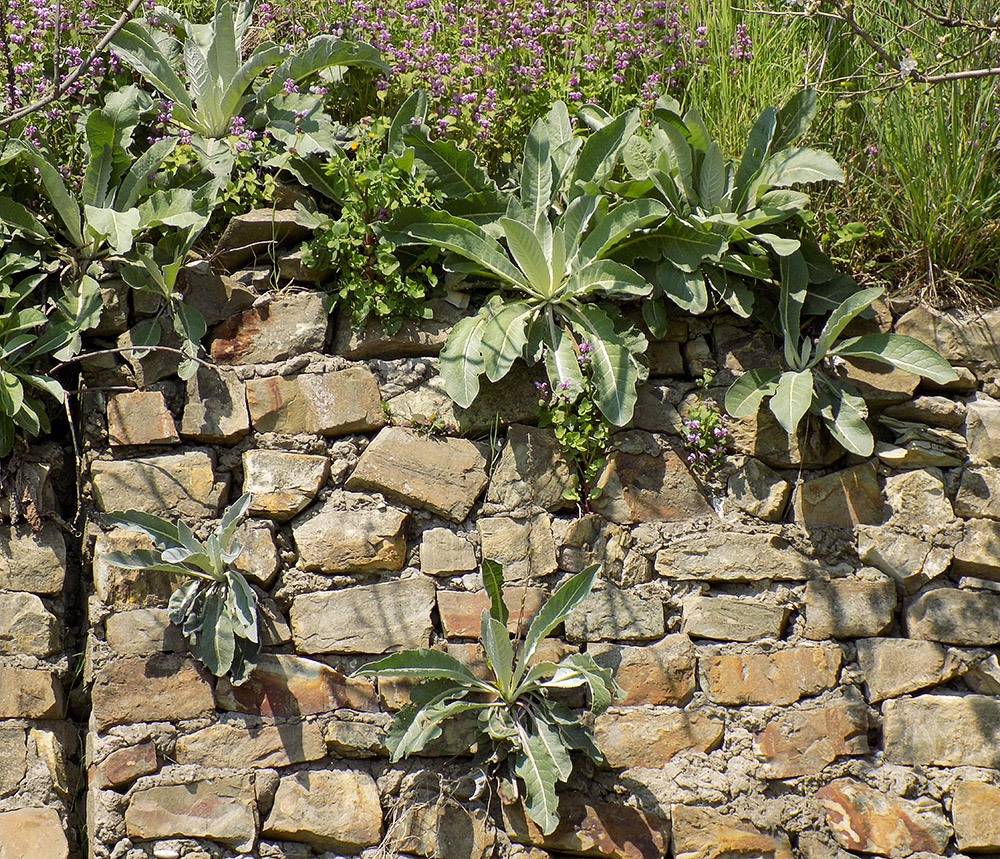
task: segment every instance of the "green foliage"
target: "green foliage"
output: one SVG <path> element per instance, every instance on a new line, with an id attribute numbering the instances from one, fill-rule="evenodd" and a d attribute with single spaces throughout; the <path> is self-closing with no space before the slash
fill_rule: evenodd
<path id="1" fill-rule="evenodd" d="M 589 341 L 583 341 L 580 345 L 579 361 L 581 366 L 582 382 L 578 395 L 574 398 L 565 390 L 549 390 L 547 384 L 535 383 L 539 393 L 539 427 L 551 428 L 572 471 L 572 485 L 564 493 L 567 499 L 581 503 L 586 511 L 590 510 L 590 502 L 600 496 L 601 490 L 596 485 L 596 481 L 604 467 L 613 425 L 602 415 L 596 403 L 596 392 L 593 381 L 593 366 Z"/>
<path id="2" fill-rule="evenodd" d="M 571 750 L 582 750 L 598 763 L 603 760 L 589 730 L 572 711 L 550 697 L 552 692 L 588 686 L 593 714 L 605 711 L 618 691 L 610 670 L 599 666 L 588 653 L 576 653 L 557 663 L 532 660 L 538 645 L 590 591 L 600 567 L 592 565 L 560 586 L 533 619 L 523 641 L 512 640 L 507 628 L 509 613 L 503 599 L 503 573 L 499 563 L 485 559 L 481 573 L 492 605 L 481 614 L 481 639 L 491 677 L 479 680 L 463 663 L 442 651 L 423 649 L 395 653 L 364 666 L 358 673 L 366 676 L 411 678 L 420 680 L 411 693 L 411 703 L 399 711 L 389 729 L 386 741 L 393 762 L 419 751 L 441 734 L 443 721 L 461 714 L 477 713 L 479 727 L 478 760 L 505 767 L 512 786 L 516 777 L 523 784 L 525 812 L 548 835 L 558 826 L 556 784 L 568 780 L 572 770 Z"/>
<path id="3" fill-rule="evenodd" d="M 228 675 L 235 685 L 243 684 L 255 666 L 260 647 L 259 600 L 257 593 L 240 572 L 231 566 L 243 549 L 234 538 L 236 528 L 249 507 L 250 495 L 244 494 L 224 512 L 218 527 L 205 541 L 200 541 L 183 521 L 173 523 L 152 514 L 130 511 L 102 516 L 102 524 L 139 531 L 152 539 L 156 549 L 109 553 L 108 562 L 124 568 L 177 574 L 191 579 L 174 590 L 169 603 L 169 619 L 181 628 L 192 654 L 215 676 Z"/>
<path id="4" fill-rule="evenodd" d="M 689 408 L 685 418 L 683 435 L 685 447 L 688 451 L 686 459 L 691 469 L 702 474 L 708 474 L 720 468 L 725 462 L 727 442 L 729 436 L 728 417 L 721 410 L 716 399 L 706 395 L 714 375 L 711 371 L 706 370 L 699 383 L 694 403 Z"/>

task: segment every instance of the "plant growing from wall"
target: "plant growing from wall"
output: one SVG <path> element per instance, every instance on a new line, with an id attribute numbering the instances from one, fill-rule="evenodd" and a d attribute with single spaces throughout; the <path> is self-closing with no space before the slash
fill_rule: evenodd
<path id="1" fill-rule="evenodd" d="M 155 549 L 110 553 L 105 560 L 122 568 L 175 574 L 190 579 L 172 592 L 168 609 L 170 621 L 180 627 L 192 654 L 216 676 L 228 675 L 235 685 L 241 685 L 255 666 L 260 647 L 259 600 L 257 593 L 242 574 L 231 565 L 243 550 L 234 536 L 237 526 L 249 507 L 250 495 L 244 494 L 224 512 L 216 529 L 205 541 L 200 541 L 183 521 L 172 523 L 158 516 L 138 511 L 129 511 L 105 515 L 100 519 L 103 525 L 120 527 L 141 532 L 153 541 Z"/>
<path id="2" fill-rule="evenodd" d="M 604 760 L 590 733 L 573 712 L 549 697 L 553 691 L 589 686 L 592 713 L 604 712 L 618 690 L 609 669 L 599 667 L 588 653 L 575 653 L 558 663 L 532 661 L 539 644 L 591 590 L 600 566 L 592 565 L 561 585 L 533 619 L 523 641 L 513 641 L 508 631 L 509 613 L 503 599 L 502 565 L 487 559 L 481 569 L 491 606 L 482 612 L 481 633 L 490 678 L 480 680 L 465 664 L 445 653 L 427 648 L 396 653 L 366 665 L 358 671 L 365 676 L 414 678 L 420 681 L 411 692 L 411 703 L 398 712 L 385 739 L 393 762 L 419 751 L 442 733 L 442 722 L 461 714 L 477 713 L 479 728 L 477 760 L 483 765 L 504 766 L 504 779 L 516 797 L 517 780 L 523 785 L 525 813 L 548 835 L 558 824 L 556 784 L 568 780 L 572 770 L 571 750 L 582 750 L 597 762 Z"/>
<path id="3" fill-rule="evenodd" d="M 683 423 L 684 431 L 682 435 L 685 447 L 688 451 L 686 459 L 691 469 L 702 474 L 708 474 L 722 466 L 725 461 L 727 442 L 729 435 L 728 416 L 723 413 L 715 399 L 707 395 L 714 376 L 711 371 L 706 370 L 698 385 L 694 401 L 688 410 Z"/>

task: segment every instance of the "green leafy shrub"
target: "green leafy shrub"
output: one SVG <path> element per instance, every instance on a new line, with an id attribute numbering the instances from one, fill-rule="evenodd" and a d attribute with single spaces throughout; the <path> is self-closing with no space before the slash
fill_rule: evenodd
<path id="1" fill-rule="evenodd" d="M 525 812 L 548 834 L 558 825 L 556 783 L 568 780 L 572 770 L 571 750 L 582 750 L 597 762 L 604 760 L 590 733 L 575 714 L 549 696 L 552 691 L 589 686 L 592 713 L 604 712 L 619 691 L 609 669 L 599 667 L 588 653 L 575 653 L 558 663 L 531 661 L 539 644 L 590 591 L 600 567 L 592 565 L 560 586 L 533 619 L 523 641 L 512 641 L 507 629 L 509 613 L 503 599 L 503 570 L 497 562 L 485 560 L 482 569 L 484 584 L 492 605 L 482 613 L 481 632 L 490 678 L 482 681 L 464 664 L 441 650 L 421 649 L 396 653 L 366 665 L 358 672 L 365 676 L 414 678 L 420 681 L 411 692 L 411 703 L 398 712 L 385 740 L 393 762 L 419 751 L 441 734 L 443 721 L 461 714 L 477 713 L 480 732 L 477 759 L 481 764 L 506 765 L 508 784 L 515 786 L 515 777 L 523 783 Z"/>
<path id="2" fill-rule="evenodd" d="M 242 684 L 255 666 L 260 647 L 259 600 L 257 593 L 240 572 L 231 566 L 243 549 L 234 538 L 236 528 L 249 507 L 250 495 L 244 494 L 224 512 L 216 531 L 204 542 L 195 537 L 190 527 L 180 520 L 175 524 L 157 516 L 139 511 L 129 511 L 102 516 L 102 524 L 139 531 L 152 539 L 155 549 L 110 553 L 106 558 L 109 563 L 125 568 L 177 574 L 191 579 L 174 590 L 169 602 L 169 619 L 181 628 L 192 654 L 216 676 L 228 675 L 236 686 Z"/>

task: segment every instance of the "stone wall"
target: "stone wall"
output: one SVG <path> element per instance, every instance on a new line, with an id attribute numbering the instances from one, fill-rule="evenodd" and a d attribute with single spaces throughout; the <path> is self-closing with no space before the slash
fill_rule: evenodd
<path id="1" fill-rule="evenodd" d="M 436 354 L 460 310 L 440 301 L 434 323 L 404 325 L 394 337 L 329 325 L 319 294 L 292 282 L 261 302 L 256 269 L 220 277 L 197 265 L 186 272 L 186 289 L 214 328 L 204 344 L 217 365 L 182 383 L 170 355 L 87 363 L 90 386 L 137 389 L 88 394 L 83 436 L 88 503 L 94 512 L 132 508 L 178 517 L 203 530 L 244 490 L 253 496 L 240 565 L 268 595 L 268 640 L 257 670 L 241 688 L 213 678 L 191 659 L 165 611 L 173 580 L 113 567 L 104 555 L 143 544 L 134 533 L 101 529 L 92 515 L 81 547 L 88 562 L 83 748 L 64 719 L 69 662 L 59 638 L 65 558 L 60 530 L 14 526 L 2 569 L 0 639 L 0 841 L 9 859 L 52 855 L 10 840 L 68 824 L 74 795 L 85 794 L 85 838 L 66 837 L 100 859 L 339 856 L 536 859 L 581 854 L 635 859 L 752 856 L 834 859 L 847 850 L 894 857 L 1000 852 L 1000 411 L 993 314 L 977 322 L 894 303 L 866 326 L 894 327 L 930 342 L 960 368 L 960 382 L 942 390 L 861 364 L 838 368 L 866 391 L 880 444 L 868 462 L 852 458 L 815 432 L 790 440 L 766 414 L 738 423 L 729 466 L 703 485 L 682 461 L 681 418 L 704 368 L 714 368 L 720 389 L 745 369 L 779 363 L 773 343 L 732 317 L 680 320 L 650 349 L 651 371 L 631 427 L 617 434 L 594 513 L 582 516 L 561 497 L 570 474 L 549 432 L 535 428 L 534 376 L 521 369 L 464 411 L 449 404 L 436 373 Z M 360 681 L 350 673 L 374 656 L 403 647 L 436 646 L 481 667 L 477 621 L 485 601 L 476 569 L 483 556 L 503 562 L 515 624 L 532 615 L 559 581 L 596 559 L 605 566 L 597 589 L 546 645 L 554 657 L 583 648 L 614 670 L 625 696 L 593 725 L 608 767 L 595 771 L 581 761 L 562 797 L 560 830 L 546 838 L 475 776 L 467 756 L 473 726 L 455 722 L 421 757 L 391 765 L 382 743 L 383 729 L 407 697 L 407 683 Z M 103 342 L 129 343 L 129 329 L 155 309 L 135 306 L 104 322 Z M 87 773 L 83 792 L 71 776 L 78 760 Z"/>

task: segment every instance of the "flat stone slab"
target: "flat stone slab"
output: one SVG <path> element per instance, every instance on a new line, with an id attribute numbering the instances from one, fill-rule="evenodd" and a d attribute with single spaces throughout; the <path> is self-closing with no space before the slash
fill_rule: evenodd
<path id="1" fill-rule="evenodd" d="M 605 640 L 620 641 L 642 641 L 657 640 L 663 637 L 665 630 L 663 602 L 659 599 L 650 599 L 624 589 L 606 588 L 599 591 L 593 591 L 571 611 L 565 622 L 566 636 L 570 641 L 580 642 Z"/>
<path id="2" fill-rule="evenodd" d="M 725 723 L 700 712 L 671 707 L 653 708 L 631 708 L 611 710 L 597 717 L 594 728 L 594 740 L 604 755 L 608 766 L 614 768 L 646 767 L 658 768 L 682 751 L 694 749 L 705 753 L 721 744 Z"/>
<path id="3" fill-rule="evenodd" d="M 939 468 L 930 467 L 891 475 L 886 479 L 885 492 L 892 515 L 889 523 L 914 531 L 934 532 L 954 520 L 954 511 L 944 485 L 943 473 Z"/>
<path id="4" fill-rule="evenodd" d="M 673 805 L 671 811 L 673 826 L 672 848 L 675 859 L 729 859 L 733 857 L 753 857 L 757 859 L 792 859 L 793 854 L 786 836 L 767 834 L 746 821 L 732 815 L 724 815 L 711 808 L 695 806 Z"/>
<path id="5" fill-rule="evenodd" d="M 715 532 L 672 541 L 656 553 L 655 570 L 659 575 L 669 579 L 690 580 L 714 582 L 805 581 L 822 575 L 823 569 L 819 564 L 802 556 L 777 535 Z"/>
<path id="6" fill-rule="evenodd" d="M 711 702 L 728 705 L 767 704 L 786 705 L 833 687 L 837 681 L 841 660 L 841 650 L 835 646 L 800 646 L 770 653 L 699 655 L 700 684 Z"/>
<path id="7" fill-rule="evenodd" d="M 1000 644 L 1000 594 L 984 591 L 975 591 L 952 588 L 939 588 L 925 593 L 907 607 L 904 616 L 908 637 L 958 645 L 989 646 Z"/>
<path id="8" fill-rule="evenodd" d="M 216 478 L 214 456 L 204 451 L 190 451 L 185 453 L 109 461 L 97 460 L 91 464 L 91 481 L 94 499 L 99 510 L 105 512 L 133 510 L 171 517 L 214 518 L 219 512 L 228 490 L 228 476 Z"/>
<path id="9" fill-rule="evenodd" d="M 5 859 L 69 859 L 69 846 L 62 821 L 57 811 L 53 808 L 25 808 L 12 811 L 0 812 L 0 844 Z"/>
<path id="10" fill-rule="evenodd" d="M 443 631 L 447 638 L 480 638 L 482 612 L 490 608 L 490 599 L 485 592 L 466 592 L 439 590 L 437 594 L 437 603 Z M 524 635 L 532 620 L 544 603 L 546 595 L 542 588 L 508 586 L 504 593 L 504 602 L 509 611 L 508 628 L 512 635 Z"/>
<path id="11" fill-rule="evenodd" d="M 393 508 L 381 510 L 363 509 L 358 510 L 342 509 L 333 498 L 323 504 L 314 506 L 293 520 L 291 526 L 301 563 L 308 569 L 330 574 L 382 570 L 399 570 L 406 564 L 406 543 L 405 528 L 408 514 Z"/>
<path id="12" fill-rule="evenodd" d="M 948 361 L 958 364 L 979 364 L 986 368 L 1000 366 L 1000 348 L 997 344 L 996 331 L 1000 329 L 1000 312 L 994 310 L 982 312 L 966 312 L 958 310 L 941 311 L 925 306 L 919 306 L 906 313 L 896 322 L 895 331 L 918 339 L 935 349 Z"/>
<path id="13" fill-rule="evenodd" d="M 976 393 L 971 401 L 967 401 L 966 410 L 965 433 L 968 445 L 969 457 L 974 463 L 984 463 L 995 466 L 1000 464 L 1000 402 L 982 393 Z"/>
<path id="14" fill-rule="evenodd" d="M 974 519 L 965 522 L 963 539 L 955 546 L 953 568 L 956 573 L 1000 581 L 1000 522 L 987 519 Z"/>
<path id="15" fill-rule="evenodd" d="M 212 261 L 229 271 L 233 271 L 252 261 L 269 261 L 276 248 L 305 239 L 311 231 L 296 222 L 296 212 L 292 209 L 261 208 L 233 217 L 228 223 L 216 246 Z"/>
<path id="16" fill-rule="evenodd" d="M 920 766 L 930 765 L 948 767 L 970 766 L 996 768 L 1000 765 L 1000 700 L 992 696 L 972 695 L 958 696 L 929 694 L 910 698 L 903 698 L 887 701 L 883 705 L 883 733 L 886 760 L 893 763 Z"/>
<path id="17" fill-rule="evenodd" d="M 793 494 L 794 519 L 808 528 L 820 527 L 851 528 L 859 524 L 880 524 L 885 517 L 884 500 L 878 481 L 876 461 L 870 461 L 857 466 L 804 482 Z"/>
<path id="18" fill-rule="evenodd" d="M 114 752 L 104 759 L 93 775 L 97 787 L 126 785 L 145 775 L 155 773 L 159 769 L 157 752 L 155 744 L 151 742 L 143 742 Z"/>
<path id="19" fill-rule="evenodd" d="M 696 652 L 688 637 L 683 634 L 672 634 L 655 643 L 644 646 L 593 643 L 589 644 L 587 650 L 598 664 L 613 671 L 615 680 L 623 691 L 622 697 L 615 699 L 618 706 L 643 705 L 673 705 L 682 706 L 690 700 L 696 690 Z"/>
<path id="20" fill-rule="evenodd" d="M 984 783 L 961 781 L 955 786 L 951 810 L 957 844 L 958 848 L 963 850 L 993 852 L 1000 850 L 1000 787 Z"/>
<path id="21" fill-rule="evenodd" d="M 221 368 L 199 366 L 196 373 L 187 382 L 187 397 L 180 428 L 180 435 L 184 438 L 206 443 L 229 444 L 236 442 L 249 432 L 250 422 L 244 383 L 236 375 L 234 371 Z"/>
<path id="22" fill-rule="evenodd" d="M 572 486 L 571 472 L 568 463 L 552 430 L 516 425 L 508 429 L 507 438 L 499 459 L 492 472 L 486 498 L 488 502 L 500 505 L 506 510 L 539 507 L 552 512 L 572 504 L 565 496 Z"/>
<path id="23" fill-rule="evenodd" d="M 420 551 L 420 562 L 421 572 L 428 575 L 447 576 L 474 571 L 478 568 L 475 549 L 468 539 L 445 528 L 432 528 L 424 531 L 421 536 Z"/>
<path id="24" fill-rule="evenodd" d="M 507 516 L 480 517 L 477 522 L 480 538 L 482 558 L 496 561 L 502 565 L 505 582 L 521 582 L 550 575 L 558 570 L 558 565 L 550 518 L 545 512 L 527 518 L 517 519 Z"/>
<path id="25" fill-rule="evenodd" d="M 24 654 L 39 657 L 46 657 L 56 652 L 59 648 L 59 626 L 54 615 L 46 609 L 40 598 L 34 594 L 22 593 L 0 593 L 0 655 Z"/>
<path id="26" fill-rule="evenodd" d="M 286 521 L 304 509 L 314 499 L 329 477 L 330 463 L 327 457 L 272 450 L 250 450 L 243 453 L 244 491 L 251 493 L 250 514 L 271 517 L 278 521 Z"/>
<path id="27" fill-rule="evenodd" d="M 17 668 L 0 665 L 0 719 L 61 719 L 64 711 L 64 696 L 62 686 L 53 672 L 41 669 Z"/>
<path id="28" fill-rule="evenodd" d="M 134 391 L 109 396 L 107 406 L 108 438 L 111 446 L 166 444 L 175 444 L 180 441 L 173 418 L 167 406 L 164 393 L 156 391 Z"/>
<path id="29" fill-rule="evenodd" d="M 683 617 L 683 631 L 694 637 L 731 641 L 750 641 L 765 638 L 780 638 L 790 612 L 788 607 L 768 605 L 730 596 L 694 596 L 684 600 Z"/>
<path id="30" fill-rule="evenodd" d="M 326 744 L 320 727 L 314 722 L 302 722 L 257 726 L 235 722 L 218 723 L 181 737 L 177 742 L 176 761 L 179 765 L 192 764 L 208 767 L 237 768 L 258 768 L 287 766 L 291 764 L 317 760 L 326 756 Z"/>
<path id="31" fill-rule="evenodd" d="M 296 649 L 304 653 L 355 653 L 378 654 L 389 650 L 429 646 L 432 629 L 431 615 L 435 602 L 435 587 L 432 581 L 421 577 L 296 596 L 292 603 L 290 618 Z"/>
<path id="32" fill-rule="evenodd" d="M 957 515 L 966 518 L 985 518 L 1000 520 L 1000 469 L 987 466 L 971 467 L 963 469 L 958 492 L 955 499 L 954 509 Z"/>
<path id="33" fill-rule="evenodd" d="M 842 579 L 829 581 L 812 581 L 806 584 L 805 605 L 806 620 L 805 635 L 808 639 L 821 640 L 832 638 L 853 638 L 878 636 L 892 623 L 897 601 L 895 584 L 891 580 L 875 581 L 861 581 Z"/>
<path id="34" fill-rule="evenodd" d="M 387 427 L 382 430 L 365 450 L 346 484 L 347 490 L 380 492 L 407 505 L 426 509 L 451 521 L 462 522 L 467 516 L 487 484 L 486 457 L 474 443 L 463 439 L 429 437 L 401 427 Z"/>
<path id="35" fill-rule="evenodd" d="M 864 676 L 869 700 L 873 703 L 948 681 L 956 675 L 962 665 L 945 647 L 930 641 L 887 638 L 869 638 L 856 641 L 858 663 Z"/>
<path id="36" fill-rule="evenodd" d="M 280 361 L 305 353 L 322 351 L 330 319 L 324 307 L 323 295 L 316 292 L 300 292 L 279 297 L 265 304 L 235 313 L 219 325 L 213 332 L 209 350 L 213 360 L 223 365 L 269 363 Z"/>
<path id="37" fill-rule="evenodd" d="M 0 724 L 0 758 L 3 762 L 0 772 L 0 797 L 5 797 L 16 792 L 26 772 L 27 749 L 26 744 L 26 733 L 24 728 L 19 726 L 7 726 Z"/>
<path id="38" fill-rule="evenodd" d="M 951 565 L 953 550 L 936 546 L 915 536 L 895 531 L 885 526 L 860 526 L 857 530 L 858 553 L 861 560 L 877 568 L 893 578 L 908 593 L 912 593 L 944 573 Z"/>
<path id="39" fill-rule="evenodd" d="M 251 420 L 256 431 L 289 434 L 313 434 L 333 436 L 376 430 L 385 424 L 378 384 L 372 373 L 365 367 L 354 367 L 344 370 L 319 374 L 306 373 L 288 377 L 277 376 L 246 380 L 246 398 Z"/>

